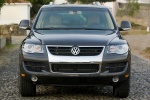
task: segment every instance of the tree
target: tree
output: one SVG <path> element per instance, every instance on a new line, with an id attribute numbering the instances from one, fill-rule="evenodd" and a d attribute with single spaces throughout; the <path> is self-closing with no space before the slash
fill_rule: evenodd
<path id="1" fill-rule="evenodd" d="M 41 6 L 45 4 L 50 4 L 48 3 L 55 1 L 53 0 L 26 0 L 32 3 L 31 13 L 31 17 L 34 17 L 35 15 L 35 13 L 36 15 Z"/>
<path id="2" fill-rule="evenodd" d="M 73 3 L 77 2 L 78 1 L 82 3 L 91 3 L 95 1 L 104 2 L 108 2 L 117 1 L 115 0 L 67 0 L 68 2 Z"/>
<path id="3" fill-rule="evenodd" d="M 146 4 L 147 8 L 147 32 L 150 32 L 150 0 L 149 0 L 147 6 Z"/>
<path id="4" fill-rule="evenodd" d="M 5 3 L 12 3 L 23 2 L 28 1 L 32 3 L 31 14 L 32 17 L 36 16 L 35 15 L 38 11 L 41 6 L 45 4 L 50 4 L 48 3 L 55 1 L 53 0 L 0 0 L 0 9 L 4 4 Z"/>
<path id="5" fill-rule="evenodd" d="M 118 8 L 117 16 L 125 16 L 123 15 L 134 17 L 132 16 L 136 15 L 136 13 L 138 13 L 140 9 L 140 5 L 137 0 L 128 0 L 124 7 L 125 8 L 119 9 Z"/>
<path id="6" fill-rule="evenodd" d="M 5 3 L 10 3 L 21 2 L 21 0 L 0 0 L 0 9 L 4 4 Z"/>
<path id="7" fill-rule="evenodd" d="M 133 16 L 139 11 L 140 7 L 140 6 L 137 0 L 128 0 L 128 2 L 125 7 L 126 9 L 125 10 L 125 14 L 130 15 L 128 16 Z"/>
<path id="8" fill-rule="evenodd" d="M 0 9 L 4 4 L 5 3 L 12 3 L 19 2 L 19 0 L 0 0 Z M 12 29 L 9 25 L 9 28 L 6 28 L 9 30 L 7 30 L 9 34 L 6 36 L 6 42 L 7 44 L 11 44 L 11 31 L 10 33 L 11 30 L 9 29 Z M 0 28 L 0 36 L 2 32 L 2 31 L 1 27 L 2 29 L 2 25 Z"/>
<path id="9" fill-rule="evenodd" d="M 5 2 L 5 0 L 0 0 L 0 9 L 2 7 Z"/>
<path id="10" fill-rule="evenodd" d="M 143 12 L 141 13 L 144 20 L 145 19 L 146 19 L 147 27 L 147 32 L 150 32 L 150 0 L 142 0 L 145 1 L 145 4 L 142 4 L 142 8 Z"/>
<path id="11" fill-rule="evenodd" d="M 14 3 L 21 2 L 21 0 L 4 0 L 6 4 L 7 3 Z"/>

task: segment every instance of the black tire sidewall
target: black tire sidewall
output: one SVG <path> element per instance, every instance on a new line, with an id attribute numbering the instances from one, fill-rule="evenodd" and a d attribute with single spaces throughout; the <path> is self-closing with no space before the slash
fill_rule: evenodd
<path id="1" fill-rule="evenodd" d="M 113 86 L 113 95 L 116 97 L 124 98 L 128 97 L 130 89 L 130 78 L 125 81 L 117 85 Z"/>

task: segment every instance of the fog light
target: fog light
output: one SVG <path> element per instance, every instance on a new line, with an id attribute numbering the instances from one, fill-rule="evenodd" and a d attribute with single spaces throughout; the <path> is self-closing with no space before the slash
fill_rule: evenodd
<path id="1" fill-rule="evenodd" d="M 117 77 L 115 77 L 111 80 L 114 82 L 118 82 L 119 80 L 119 78 Z"/>
<path id="2" fill-rule="evenodd" d="M 37 82 L 38 80 L 39 79 L 35 76 L 32 76 L 31 79 L 33 82 Z"/>

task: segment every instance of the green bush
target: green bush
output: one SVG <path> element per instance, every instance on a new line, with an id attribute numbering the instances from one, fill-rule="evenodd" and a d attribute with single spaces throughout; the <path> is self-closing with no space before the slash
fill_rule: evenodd
<path id="1" fill-rule="evenodd" d="M 121 17 L 125 15 L 124 13 L 125 13 L 123 9 L 118 9 L 117 14 L 117 16 Z"/>
<path id="2" fill-rule="evenodd" d="M 26 35 L 26 31 L 24 30 L 20 30 L 18 26 L 18 24 L 11 24 L 9 25 L 1 25 L 0 28 L 0 34 L 5 35 L 9 34 L 14 35 Z M 10 31 L 10 26 L 13 30 L 14 31 Z"/>
<path id="3" fill-rule="evenodd" d="M 150 47 L 148 47 L 145 49 L 145 53 L 146 53 L 150 54 Z"/>
<path id="4" fill-rule="evenodd" d="M 133 1 L 129 0 L 128 1 L 128 3 L 124 5 L 126 6 L 122 9 L 119 9 L 117 12 L 117 16 L 125 16 L 123 15 L 134 16 L 138 11 L 139 13 L 140 7 L 140 6 L 137 1 L 138 0 L 131 0 Z"/>
<path id="5" fill-rule="evenodd" d="M 137 24 L 133 22 L 131 22 L 131 25 L 133 29 L 147 30 L 146 29 L 146 27 L 139 24 Z"/>

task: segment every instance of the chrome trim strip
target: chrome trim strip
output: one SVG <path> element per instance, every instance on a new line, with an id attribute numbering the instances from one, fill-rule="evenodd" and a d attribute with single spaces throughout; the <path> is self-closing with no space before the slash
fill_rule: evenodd
<path id="1" fill-rule="evenodd" d="M 73 47 L 75 45 L 46 45 L 46 47 Z M 79 45 L 81 46 L 76 45 L 79 47 L 106 47 L 104 46 L 85 46 Z"/>
<path id="2" fill-rule="evenodd" d="M 72 46 L 68 45 L 70 46 L 66 45 L 46 45 L 46 49 L 48 54 L 48 58 L 50 66 L 50 72 L 53 73 L 59 73 L 60 75 L 60 72 L 53 72 L 51 68 L 51 64 L 53 63 L 57 63 L 55 64 L 59 63 L 60 65 L 60 63 L 64 64 L 62 63 L 68 64 L 66 63 L 73 64 L 85 64 L 83 63 L 88 64 L 98 64 L 100 65 L 99 67 L 99 71 L 95 73 L 87 73 L 89 74 L 93 74 L 100 73 L 101 71 L 101 65 L 103 56 L 105 48 L 105 46 L 77 46 L 80 47 L 103 47 L 103 48 L 102 52 L 98 55 L 94 56 L 67 56 L 53 55 L 49 52 L 48 47 L 73 47 L 73 44 Z M 88 74 L 86 73 L 61 73 L 64 74 L 76 75 L 79 74 L 77 75 L 84 74 Z"/>
<path id="3" fill-rule="evenodd" d="M 49 46 L 53 47 L 51 46 L 61 47 L 58 45 L 59 46 L 53 45 L 47 45 L 46 48 L 48 54 L 48 58 L 50 63 L 82 63 L 80 62 L 85 63 L 98 63 L 102 62 L 103 55 L 105 48 L 105 46 L 77 46 L 80 47 L 103 47 L 103 49 L 101 53 L 101 54 L 94 56 L 87 56 L 89 57 L 85 56 L 67 56 L 53 55 L 49 52 L 48 48 Z M 67 47 L 65 46 L 60 46 L 63 47 Z M 74 47 L 72 46 L 67 46 L 70 47 Z"/>

